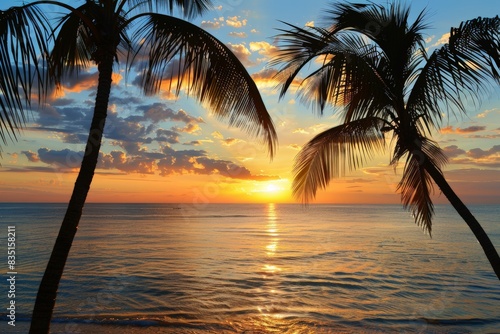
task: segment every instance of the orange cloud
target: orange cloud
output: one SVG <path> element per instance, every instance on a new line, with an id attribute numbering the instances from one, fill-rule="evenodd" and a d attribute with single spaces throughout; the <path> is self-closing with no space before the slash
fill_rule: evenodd
<path id="1" fill-rule="evenodd" d="M 251 51 L 258 51 L 259 54 L 268 57 L 274 57 L 278 52 L 278 48 L 275 46 L 269 43 L 264 41 L 259 41 L 261 42 L 250 42 L 249 46 Z"/>
<path id="2" fill-rule="evenodd" d="M 249 49 L 243 44 L 236 44 L 228 43 L 228 46 L 231 50 L 242 63 L 246 66 L 252 66 L 256 65 L 256 63 L 250 60 L 251 53 Z"/>
<path id="3" fill-rule="evenodd" d="M 486 130 L 486 126 L 471 126 L 464 128 L 456 128 L 455 130 L 453 126 L 448 126 L 441 129 L 441 133 L 446 134 L 455 134 L 453 133 L 460 134 L 466 134 L 483 131 Z"/>

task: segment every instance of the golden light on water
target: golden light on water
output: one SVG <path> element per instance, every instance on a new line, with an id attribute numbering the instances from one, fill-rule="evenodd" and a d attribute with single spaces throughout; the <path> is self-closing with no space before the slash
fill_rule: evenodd
<path id="1" fill-rule="evenodd" d="M 278 224 L 278 214 L 274 203 L 267 204 L 267 221 L 265 227 L 266 236 L 268 241 L 264 249 L 267 260 L 262 268 L 263 274 L 267 282 L 264 291 L 266 298 L 262 305 L 257 306 L 257 310 L 261 316 L 258 322 L 257 327 L 270 332 L 274 331 L 278 327 L 276 321 L 283 317 L 283 312 L 276 306 L 282 304 L 281 295 L 277 285 L 279 279 L 279 275 L 282 269 L 277 264 L 276 254 L 279 252 L 279 240 L 280 230 Z M 268 188 L 272 191 L 275 189 L 271 183 Z"/>

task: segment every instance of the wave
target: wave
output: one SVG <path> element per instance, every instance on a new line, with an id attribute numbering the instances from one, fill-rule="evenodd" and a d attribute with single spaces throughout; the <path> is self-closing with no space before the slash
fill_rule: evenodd
<path id="1" fill-rule="evenodd" d="M 232 321 L 225 320 L 208 322 L 199 320 L 184 321 L 172 318 L 149 317 L 128 315 L 119 317 L 103 316 L 92 318 L 66 317 L 54 318 L 51 323 L 56 326 L 76 329 L 80 326 L 107 326 L 116 328 L 119 333 L 121 328 L 128 328 L 128 333 L 133 332 L 143 333 L 146 328 L 152 329 L 152 332 L 199 333 L 266 333 L 279 331 L 281 333 L 326 333 L 371 332 L 398 331 L 445 333 L 466 333 L 475 328 L 497 328 L 500 323 L 500 319 L 486 318 L 455 318 L 451 319 L 429 318 L 380 318 L 380 317 L 351 320 L 335 316 L 329 321 L 321 314 L 315 314 L 317 318 L 323 317 L 323 320 L 314 322 L 292 314 L 279 317 L 265 316 L 244 319 L 236 319 Z M 15 322 L 22 323 L 26 326 L 30 323 L 30 318 L 18 318 Z"/>

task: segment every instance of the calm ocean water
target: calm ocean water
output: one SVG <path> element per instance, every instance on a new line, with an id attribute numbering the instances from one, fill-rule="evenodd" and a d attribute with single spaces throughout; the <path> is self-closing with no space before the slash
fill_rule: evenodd
<path id="1" fill-rule="evenodd" d="M 152 333 L 494 333 L 500 333 L 500 285 L 477 242 L 460 217 L 449 206 L 437 205 L 432 239 L 415 225 L 411 217 L 397 205 L 364 206 L 312 205 L 307 208 L 289 204 L 213 204 L 196 206 L 187 204 L 87 204 L 60 287 L 53 321 L 69 333 L 85 332 L 86 325 L 93 324 Z M 65 204 L 16 204 L 0 203 L 0 252 L 6 252 L 7 225 L 15 225 L 17 241 L 16 328 L 8 326 L 4 310 L 0 327 L 1 333 L 17 333 L 27 326 L 37 289 L 65 210 Z M 496 206 L 470 206 L 473 212 L 490 236 L 496 247 L 500 250 L 500 208 Z M 7 261 L 4 255 L 1 301 L 3 311 L 8 305 L 6 278 Z"/>

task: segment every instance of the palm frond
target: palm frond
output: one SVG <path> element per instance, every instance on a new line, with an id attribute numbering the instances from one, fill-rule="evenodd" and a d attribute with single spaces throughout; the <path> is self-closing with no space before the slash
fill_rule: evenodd
<path id="1" fill-rule="evenodd" d="M 153 1 L 149 0 L 129 0 L 131 7 L 135 7 L 141 9 L 143 9 L 149 12 L 162 12 L 165 8 L 172 15 L 176 9 L 180 10 L 185 18 L 190 19 L 202 14 L 211 9 L 213 5 L 212 0 L 157 0 Z"/>
<path id="2" fill-rule="evenodd" d="M 336 37 L 326 30 L 318 28 L 303 29 L 294 26 L 289 30 L 284 30 L 279 36 L 281 53 L 271 61 L 271 65 L 282 65 L 275 77 L 282 82 L 280 96 L 284 95 L 292 83 L 307 64 L 316 66 L 314 70 L 303 79 L 298 91 L 299 96 L 304 103 L 311 103 L 321 115 L 327 104 L 339 107 L 344 107 L 344 117 L 346 121 L 364 118 L 368 113 L 375 117 L 384 108 L 391 103 L 391 93 L 390 88 L 384 76 L 385 63 L 380 61 L 381 57 L 378 47 L 366 43 L 362 37 L 349 34 L 340 34 Z M 317 60 L 322 60 L 323 63 L 311 64 Z"/>
<path id="3" fill-rule="evenodd" d="M 370 4 L 334 3 L 330 10 L 326 10 L 325 23 L 330 25 L 330 33 L 337 34 L 342 31 L 350 31 L 358 33 L 369 38 L 383 50 L 386 58 L 395 63 L 400 62 L 399 66 L 393 63 L 393 68 L 404 68 L 415 49 L 420 47 L 423 42 L 422 30 L 427 28 L 425 21 L 426 12 L 422 10 L 411 25 L 409 23 L 410 11 L 410 7 L 400 3 L 396 2 L 386 7 L 372 3 Z"/>
<path id="4" fill-rule="evenodd" d="M 120 51 L 127 58 L 132 44 L 126 33 L 129 22 L 125 17 L 126 13 L 121 9 L 117 8 L 115 12 L 111 13 L 94 2 L 89 1 L 77 8 L 72 8 L 68 5 L 64 5 L 69 11 L 69 13 L 60 18 L 57 26 L 53 34 L 55 41 L 53 49 L 50 56 L 51 72 L 52 77 L 56 83 L 59 83 L 62 77 L 67 74 L 72 75 L 75 71 L 77 75 L 82 70 L 87 68 L 94 63 L 99 63 L 101 54 L 99 52 L 112 52 L 118 63 Z"/>
<path id="5" fill-rule="evenodd" d="M 422 138 L 414 143 L 413 147 L 407 147 L 407 150 L 400 149 L 400 153 L 394 154 L 400 156 L 406 151 L 407 157 L 401 181 L 398 185 L 398 190 L 401 194 L 401 199 L 403 206 L 411 212 L 417 225 L 422 226 L 430 235 L 432 232 L 432 219 L 434 212 L 431 196 L 433 189 L 432 178 L 426 170 L 425 165 L 429 163 L 435 166 L 438 171 L 441 171 L 441 167 L 446 163 L 446 156 L 438 146 L 433 142 L 425 138 Z M 397 163 L 393 159 L 392 164 Z"/>
<path id="6" fill-rule="evenodd" d="M 384 74 L 386 65 L 380 56 L 379 50 L 372 45 L 367 45 L 360 36 L 348 36 L 339 37 L 339 42 L 335 49 L 330 50 L 331 58 L 317 70 L 311 73 L 304 81 L 298 95 L 307 101 L 316 101 L 319 107 L 323 109 L 327 102 L 343 109 L 342 118 L 346 122 L 367 117 L 380 117 L 384 109 L 391 106 L 393 97 L 389 82 Z"/>
<path id="7" fill-rule="evenodd" d="M 262 135 L 268 147 L 271 158 L 274 154 L 277 137 L 271 117 L 268 113 L 255 83 L 244 67 L 230 49 L 207 32 L 191 23 L 169 16 L 158 14 L 150 14 L 148 20 L 133 38 L 141 45 L 137 52 L 147 57 L 142 84 L 145 92 L 149 94 L 156 93 L 161 89 L 163 80 L 177 79 L 177 85 L 167 89 L 173 89 L 177 95 L 183 87 L 201 102 L 206 103 L 217 117 L 229 120 L 229 125 L 241 128 L 253 135 Z"/>
<path id="8" fill-rule="evenodd" d="M 56 28 L 58 31 L 54 38 L 54 46 L 50 55 L 51 67 L 51 74 L 58 83 L 65 74 L 69 74 L 78 73 L 82 70 L 87 68 L 93 63 L 92 59 L 92 55 L 97 49 L 97 36 L 90 26 L 99 19 L 98 16 L 99 6 L 93 2 L 88 2 L 60 18 L 58 26 Z M 84 16 L 87 20 L 85 21 L 81 20 Z"/>
<path id="9" fill-rule="evenodd" d="M 318 57 L 325 56 L 330 56 L 330 45 L 337 43 L 337 39 L 326 30 L 314 27 L 302 28 L 287 23 L 283 23 L 289 26 L 289 29 L 278 29 L 282 33 L 274 37 L 279 42 L 280 54 L 270 61 L 271 66 L 282 65 L 275 78 L 282 82 L 280 92 L 280 99 L 284 96 L 302 68 Z"/>
<path id="10" fill-rule="evenodd" d="M 380 118 L 369 117 L 336 126 L 317 135 L 300 151 L 295 160 L 294 169 L 293 194 L 307 203 L 314 198 L 318 188 L 325 188 L 332 178 L 337 178 L 343 175 L 348 170 L 354 170 L 360 167 L 376 151 L 384 149 L 384 136 L 380 130 L 384 123 Z"/>
<path id="11" fill-rule="evenodd" d="M 444 110 L 440 110 L 443 103 L 448 114 L 456 115 L 457 111 L 465 113 L 467 106 L 466 102 L 479 102 L 482 94 L 486 91 L 492 80 L 500 83 L 500 18 L 479 18 L 462 23 L 459 28 L 453 28 L 450 34 L 449 43 L 434 51 L 425 65 L 421 70 L 408 99 L 408 109 L 426 113 L 432 117 L 434 124 L 439 124 Z"/>
<path id="12" fill-rule="evenodd" d="M 26 5 L 21 7 L 13 7 L 5 11 L 0 11 L 0 78 L 0 134 L 0 138 L 5 144 L 8 139 L 16 139 L 16 134 L 26 121 L 25 108 L 29 106 L 32 95 L 32 89 L 35 85 L 38 92 L 39 99 L 43 98 L 43 93 L 48 84 L 46 75 L 45 60 L 47 53 L 47 39 L 50 32 L 50 26 L 42 11 L 35 6 Z"/>

